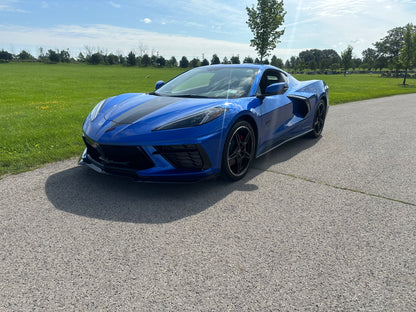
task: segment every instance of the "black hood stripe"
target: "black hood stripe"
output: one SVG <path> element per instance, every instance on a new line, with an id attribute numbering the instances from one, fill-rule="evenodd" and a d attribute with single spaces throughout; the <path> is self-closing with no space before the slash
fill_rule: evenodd
<path id="1" fill-rule="evenodd" d="M 160 96 L 153 99 L 149 101 L 134 107 L 116 118 L 112 122 L 112 126 L 116 126 L 125 124 L 129 124 L 133 123 L 147 115 L 152 113 L 160 109 L 172 104 L 183 100 L 183 98 L 168 97 L 164 97 Z"/>

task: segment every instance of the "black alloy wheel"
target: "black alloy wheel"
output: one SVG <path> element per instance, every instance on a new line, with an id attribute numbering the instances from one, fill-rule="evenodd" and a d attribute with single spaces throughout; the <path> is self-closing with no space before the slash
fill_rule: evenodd
<path id="1" fill-rule="evenodd" d="M 326 109 L 324 100 L 320 100 L 316 109 L 315 116 L 313 122 L 313 129 L 310 133 L 311 138 L 318 138 L 321 134 L 324 126 L 326 114 Z"/>
<path id="2" fill-rule="evenodd" d="M 233 125 L 227 136 L 224 148 L 222 162 L 222 171 L 224 176 L 229 180 L 236 181 L 242 178 L 246 174 L 255 155 L 255 136 L 251 125 L 245 121 L 240 121 Z"/>

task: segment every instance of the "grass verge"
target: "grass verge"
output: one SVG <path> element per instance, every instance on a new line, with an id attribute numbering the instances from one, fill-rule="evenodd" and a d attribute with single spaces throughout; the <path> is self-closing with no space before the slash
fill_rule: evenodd
<path id="1" fill-rule="evenodd" d="M 329 87 L 330 104 L 332 105 L 345 103 L 400 94 L 416 93 L 416 79 L 407 79 L 408 83 L 406 86 L 402 86 L 403 78 L 383 78 L 375 74 L 354 74 L 345 76 L 343 75 L 294 75 L 297 80 L 308 80 L 313 79 L 324 80 Z"/>

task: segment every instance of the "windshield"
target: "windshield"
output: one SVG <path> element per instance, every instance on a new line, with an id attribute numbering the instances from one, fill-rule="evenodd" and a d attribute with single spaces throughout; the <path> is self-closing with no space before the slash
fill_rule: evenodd
<path id="1" fill-rule="evenodd" d="M 238 98 L 248 96 L 258 71 L 256 68 L 232 67 L 213 67 L 208 66 L 197 68 L 189 71 L 175 78 L 154 92 L 154 94 L 164 96 L 184 97 L 207 98 Z"/>

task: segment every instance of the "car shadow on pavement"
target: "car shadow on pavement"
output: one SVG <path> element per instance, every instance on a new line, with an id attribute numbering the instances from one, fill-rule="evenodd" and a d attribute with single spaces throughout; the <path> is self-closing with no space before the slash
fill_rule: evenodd
<path id="1" fill-rule="evenodd" d="M 57 209 L 74 214 L 87 217 L 120 222 L 145 223 L 155 224 L 172 222 L 202 212 L 215 204 L 233 192 L 250 192 L 258 189 L 257 185 L 250 183 L 257 175 L 261 174 L 264 170 L 258 170 L 256 164 L 260 163 L 262 168 L 267 164 L 271 165 L 282 162 L 291 158 L 300 152 L 313 146 L 318 141 L 303 138 L 299 138 L 276 149 L 255 161 L 253 167 L 243 179 L 233 183 L 218 179 L 189 184 L 161 184 L 137 183 L 127 178 L 103 175 L 81 166 L 75 167 L 52 175 L 47 179 L 45 187 L 46 194 L 49 200 Z"/>

